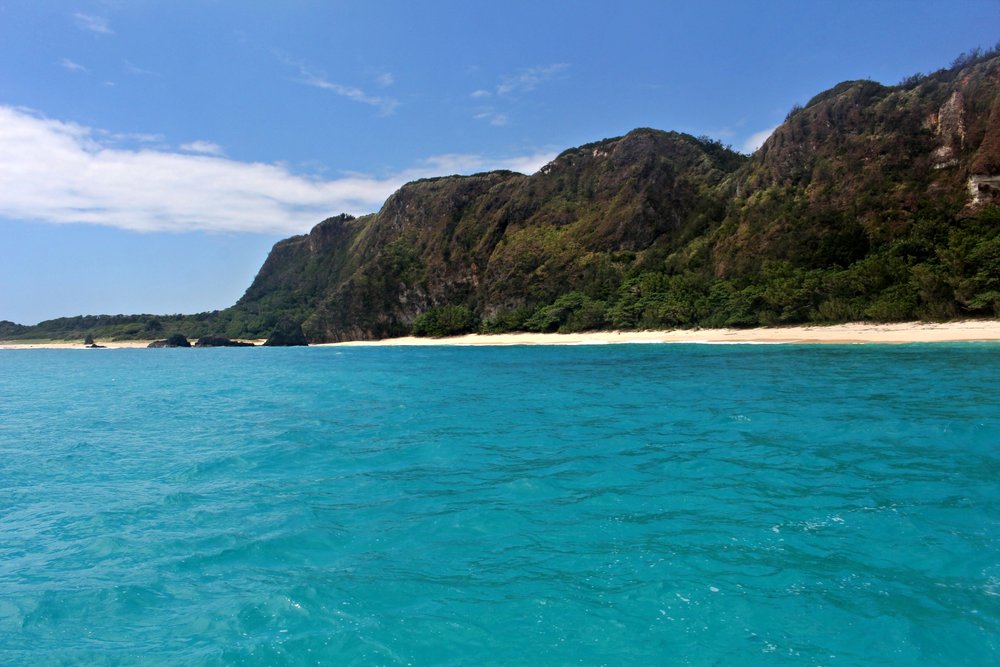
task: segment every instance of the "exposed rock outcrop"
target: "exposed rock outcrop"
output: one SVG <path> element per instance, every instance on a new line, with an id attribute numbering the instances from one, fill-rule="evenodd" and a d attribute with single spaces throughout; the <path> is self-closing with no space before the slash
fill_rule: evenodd
<path id="1" fill-rule="evenodd" d="M 96 343 L 92 335 L 88 334 L 84 340 L 84 346 L 88 348 L 95 349 L 102 349 L 106 347 Z"/>
<path id="2" fill-rule="evenodd" d="M 255 345 L 250 342 L 232 340 L 226 337 L 220 336 L 204 336 L 199 338 L 194 347 L 198 348 L 211 347 L 251 347 Z"/>
<path id="3" fill-rule="evenodd" d="M 150 348 L 178 348 L 176 347 L 188 348 L 192 347 L 186 336 L 179 334 L 174 334 L 164 340 L 159 340 L 151 342 L 147 347 Z"/>
<path id="4" fill-rule="evenodd" d="M 293 320 L 288 319 L 284 319 L 278 322 L 265 342 L 264 346 L 304 346 L 308 345 L 308 341 L 303 333 L 301 325 Z"/>

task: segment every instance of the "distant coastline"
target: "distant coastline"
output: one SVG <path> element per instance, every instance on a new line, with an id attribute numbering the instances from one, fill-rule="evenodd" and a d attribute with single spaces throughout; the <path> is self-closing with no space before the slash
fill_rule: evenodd
<path id="1" fill-rule="evenodd" d="M 49 341 L 43 340 L 24 341 L 10 340 L 0 340 L 0 350 L 29 349 L 92 349 L 87 345 L 79 341 L 56 340 Z M 101 349 L 131 349 L 148 348 L 155 339 L 141 340 L 112 341 L 104 339 L 96 339 L 97 347 Z M 244 341 L 259 346 L 263 345 L 265 339 Z"/>
<path id="2" fill-rule="evenodd" d="M 379 340 L 320 344 L 315 346 L 423 346 L 446 345 L 471 346 L 548 345 L 589 345 L 634 343 L 777 344 L 885 344 L 951 342 L 1000 342 L 1000 320 L 966 320 L 940 323 L 916 322 L 884 324 L 856 323 L 829 325 L 751 328 L 747 329 L 681 329 L 665 331 L 600 331 L 566 334 L 511 333 L 499 334 L 473 334 L 443 338 L 402 337 Z M 0 350 L 23 349 L 88 349 L 81 342 L 53 341 L 20 342 L 0 340 Z M 145 348 L 151 341 L 97 341 L 107 349 Z"/>

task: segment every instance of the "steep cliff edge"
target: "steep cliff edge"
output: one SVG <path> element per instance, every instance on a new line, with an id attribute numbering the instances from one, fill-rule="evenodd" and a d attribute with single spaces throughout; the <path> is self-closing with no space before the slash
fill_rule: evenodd
<path id="1" fill-rule="evenodd" d="M 596 292 L 613 290 L 639 253 L 657 244 L 670 248 L 705 231 L 721 209 L 726 184 L 746 158 L 715 143 L 680 134 L 640 128 L 624 136 L 567 150 L 533 176 L 504 172 L 430 179 L 408 184 L 391 196 L 377 214 L 356 220 L 339 217 L 322 222 L 307 235 L 279 242 L 236 309 L 265 317 L 277 314 L 299 318 L 309 339 L 328 341 L 373 338 L 407 334 L 419 314 L 447 305 L 462 305 L 483 319 L 548 304 L 571 287 Z"/>
<path id="2" fill-rule="evenodd" d="M 969 315 L 1000 314 L 999 286 L 1000 252 L 996 240 L 996 208 L 1000 200 L 1000 59 L 994 54 L 952 69 L 912 78 L 898 86 L 885 86 L 869 81 L 845 82 L 813 98 L 804 108 L 794 109 L 740 173 L 728 214 L 712 235 L 713 272 L 716 277 L 744 280 L 778 266 L 787 273 L 828 269 L 799 313 L 786 321 L 811 320 L 946 318 Z"/>
<path id="3" fill-rule="evenodd" d="M 976 214 L 988 205 L 1000 203 L 1000 193 L 994 186 L 1000 171 L 1000 68 L 996 57 L 957 71 L 944 71 L 891 88 L 869 81 L 845 82 L 815 97 L 803 108 L 793 110 L 740 173 L 734 212 L 719 232 L 717 247 L 718 273 L 724 275 L 749 271 L 766 256 L 814 264 L 831 260 L 847 264 L 864 256 L 873 245 L 904 235 L 916 222 L 920 212 L 933 208 L 953 216 Z M 824 217 L 827 224 L 806 230 L 810 239 L 800 238 L 801 221 Z M 811 253 L 811 242 L 827 246 L 818 257 Z"/>

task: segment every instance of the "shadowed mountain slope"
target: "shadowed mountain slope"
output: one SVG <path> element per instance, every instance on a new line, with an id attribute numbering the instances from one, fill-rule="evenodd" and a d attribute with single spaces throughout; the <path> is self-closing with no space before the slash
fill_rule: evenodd
<path id="1" fill-rule="evenodd" d="M 302 319 L 307 335 L 314 340 L 340 340 L 408 334 L 419 315 L 442 306 L 459 306 L 487 320 L 548 305 L 568 291 L 580 291 L 601 299 L 611 295 L 642 253 L 654 247 L 671 252 L 708 231 L 722 212 L 735 174 L 746 158 L 715 143 L 681 134 L 642 129 L 621 136 L 566 151 L 531 177 L 504 172 L 423 180 L 408 184 L 390 197 L 379 213 L 354 220 L 341 216 L 320 223 L 309 234 L 278 243 L 237 309 L 264 312 L 276 310 Z"/>

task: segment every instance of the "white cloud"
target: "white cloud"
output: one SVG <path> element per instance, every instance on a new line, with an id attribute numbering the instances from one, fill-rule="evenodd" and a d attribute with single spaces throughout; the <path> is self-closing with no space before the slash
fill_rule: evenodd
<path id="1" fill-rule="evenodd" d="M 101 146 L 108 147 L 112 145 L 119 146 L 131 144 L 159 145 L 159 147 L 165 146 L 166 139 L 162 134 L 142 133 L 112 133 L 105 130 L 91 130 L 100 137 Z"/>
<path id="2" fill-rule="evenodd" d="M 394 76 L 388 72 L 382 72 L 377 75 L 375 79 L 377 84 L 382 87 L 387 87 L 393 85 L 395 82 Z"/>
<path id="3" fill-rule="evenodd" d="M 529 92 L 536 88 L 541 84 L 554 78 L 569 67 L 565 62 L 550 65 L 533 67 L 523 70 L 515 75 L 504 77 L 503 81 L 497 86 L 496 91 L 498 95 L 508 95 Z"/>
<path id="4" fill-rule="evenodd" d="M 114 32 L 110 27 L 107 19 L 77 12 L 73 15 L 77 25 L 81 29 L 100 34 L 114 34 Z"/>
<path id="5" fill-rule="evenodd" d="M 183 144 L 179 147 L 181 151 L 206 155 L 219 156 L 223 156 L 225 153 L 222 147 L 212 142 L 200 140 L 195 141 Z"/>
<path id="6" fill-rule="evenodd" d="M 540 151 L 529 155 L 510 158 L 490 160 L 476 154 L 445 154 L 424 159 L 421 167 L 409 170 L 401 174 L 407 181 L 431 175 L 454 174 L 466 174 L 494 170 L 507 170 L 527 174 L 533 174 L 556 157 L 556 153 Z"/>
<path id="7" fill-rule="evenodd" d="M 532 67 L 522 70 L 517 74 L 503 77 L 501 83 L 496 86 L 494 91 L 483 89 L 478 89 L 469 94 L 471 98 L 484 101 L 495 96 L 495 102 L 501 106 L 510 106 L 511 101 L 516 103 L 517 96 L 534 90 L 540 85 L 556 77 L 570 67 L 564 62 L 550 65 Z M 473 116 L 477 120 L 489 121 L 491 126 L 500 127 L 507 125 L 509 121 L 508 113 L 498 112 L 494 107 L 484 106 Z"/>
<path id="8" fill-rule="evenodd" d="M 746 140 L 743 145 L 743 152 L 748 153 L 752 153 L 762 146 L 764 142 L 768 139 L 778 126 L 776 126 L 751 134 Z"/>
<path id="9" fill-rule="evenodd" d="M 491 126 L 500 127 L 507 125 L 509 121 L 509 118 L 506 114 L 497 112 L 492 110 L 487 110 L 476 114 L 474 117 L 477 120 L 483 120 L 488 121 Z"/>
<path id="10" fill-rule="evenodd" d="M 126 71 L 137 76 L 160 76 L 155 72 L 142 68 L 127 60 L 123 61 Z"/>
<path id="11" fill-rule="evenodd" d="M 314 72 L 305 64 L 280 53 L 276 53 L 279 59 L 287 65 L 297 68 L 299 72 L 299 76 L 296 81 L 305 85 L 332 92 L 349 100 L 379 108 L 381 115 L 389 115 L 393 113 L 399 103 L 395 98 L 370 95 L 359 88 L 329 81 L 325 77 Z"/>
<path id="12" fill-rule="evenodd" d="M 67 58 L 63 58 L 59 63 L 59 65 L 68 71 L 73 72 L 81 72 L 86 73 L 89 71 L 86 67 Z"/>
<path id="13" fill-rule="evenodd" d="M 361 214 L 377 210 L 388 196 L 407 181 L 428 176 L 502 169 L 532 173 L 555 157 L 545 153 L 495 160 L 469 154 L 450 154 L 428 158 L 415 167 L 386 177 L 352 174 L 328 181 L 294 174 L 282 165 L 240 162 L 215 155 L 194 155 L 165 149 L 116 147 L 112 138 L 119 136 L 73 123 L 48 119 L 26 110 L 0 105 L 0 217 L 15 220 L 32 220 L 53 223 L 91 223 L 138 231 L 225 231 L 292 234 L 305 232 L 321 219 L 340 212 Z M 203 147 L 215 146 L 209 142 L 192 142 Z"/>
<path id="14" fill-rule="evenodd" d="M 557 153 L 553 152 L 537 152 L 530 155 L 505 159 L 500 161 L 497 165 L 491 168 L 500 169 L 505 169 L 524 174 L 533 174 L 539 171 L 542 167 L 551 162 L 557 157 Z"/>
<path id="15" fill-rule="evenodd" d="M 331 82 L 317 76 L 310 76 L 299 79 L 301 83 L 317 88 L 331 91 L 350 100 L 379 108 L 380 112 L 385 115 L 391 114 L 398 105 L 398 101 L 392 98 L 369 95 L 359 88 Z"/>

